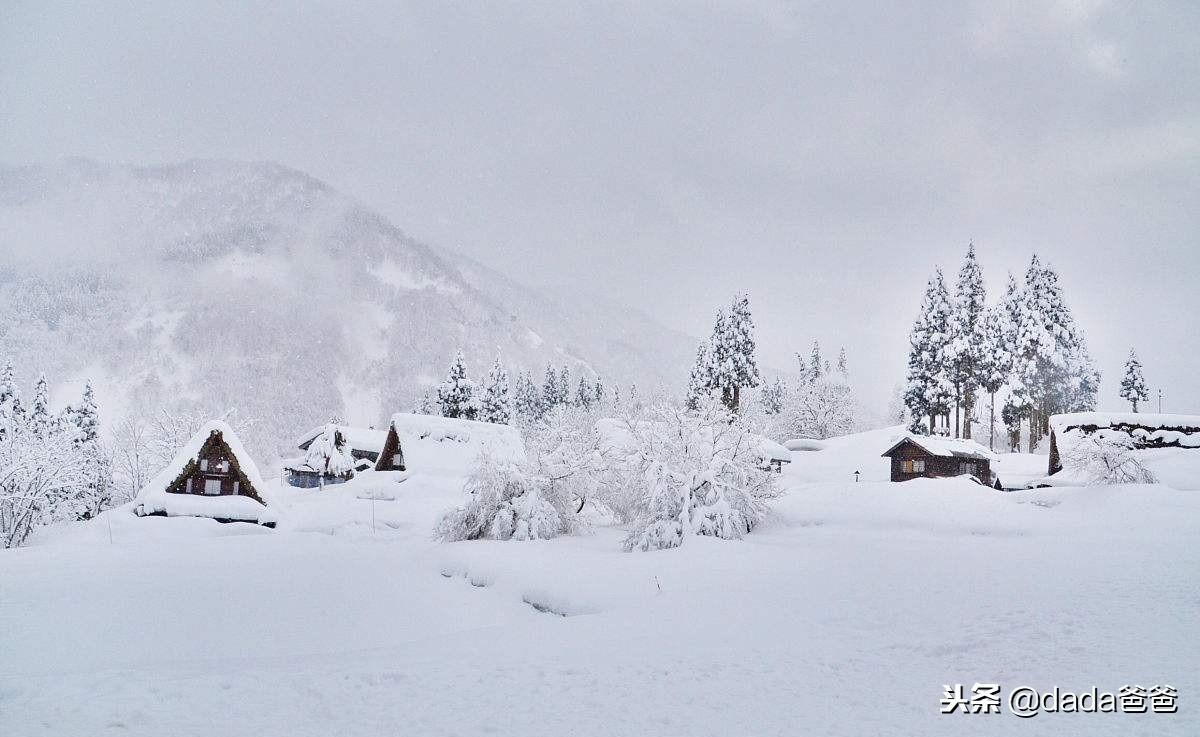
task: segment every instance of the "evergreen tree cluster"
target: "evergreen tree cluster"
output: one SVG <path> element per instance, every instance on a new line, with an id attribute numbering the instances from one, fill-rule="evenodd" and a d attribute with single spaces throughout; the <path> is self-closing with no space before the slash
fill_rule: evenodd
<path id="1" fill-rule="evenodd" d="M 848 361 L 845 349 L 841 348 L 835 365 L 823 358 L 819 342 L 814 340 L 808 355 L 796 354 L 799 365 L 799 381 L 792 383 L 780 378 L 763 386 L 758 395 L 764 429 L 768 435 L 779 438 L 808 438 L 823 439 L 849 433 L 854 427 L 856 407 L 848 375 Z"/>
<path id="2" fill-rule="evenodd" d="M 568 366 L 546 365 L 542 384 L 537 384 L 528 371 L 522 371 L 512 378 L 497 355 L 481 388 L 470 379 L 463 355 L 459 350 L 449 368 L 446 378 L 437 388 L 437 413 L 443 416 L 477 420 L 500 424 L 530 424 L 542 421 L 552 410 L 563 407 L 587 408 L 605 401 L 608 397 L 606 386 L 598 376 L 592 379 L 582 374 L 575 381 Z M 434 410 L 427 394 L 418 411 L 433 415 Z"/>
<path id="3" fill-rule="evenodd" d="M 4 547 L 18 546 L 38 527 L 55 521 L 90 519 L 109 505 L 112 488 L 111 461 L 99 438 L 99 410 L 90 381 L 85 387 L 80 403 L 68 406 L 56 414 L 50 407 L 48 382 L 44 376 L 39 377 L 28 411 L 22 404 L 12 365 L 8 363 L 0 373 L 0 468 L 5 470 L 0 476 L 0 543 Z"/>
<path id="4" fill-rule="evenodd" d="M 1008 430 L 1010 446 L 1015 449 L 1020 440 L 1022 426 L 1028 429 L 1030 451 L 1048 431 L 1048 419 L 1053 413 L 1094 409 L 1100 376 L 1088 352 L 1085 337 L 1064 300 L 1057 273 L 1033 255 L 1022 286 L 1010 275 L 1005 293 L 998 303 L 988 308 L 983 277 L 973 245 L 969 247 L 951 295 L 940 268 L 928 282 L 917 319 L 910 334 L 910 348 L 904 397 L 914 432 L 971 438 L 979 392 L 989 394 L 989 443 L 994 444 L 997 394 L 1007 389 L 1001 416 Z"/>

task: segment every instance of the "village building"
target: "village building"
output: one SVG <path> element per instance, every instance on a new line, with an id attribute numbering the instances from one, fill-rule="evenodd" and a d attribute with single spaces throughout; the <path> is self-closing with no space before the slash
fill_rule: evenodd
<path id="1" fill-rule="evenodd" d="M 177 454 L 169 465 L 140 490 L 133 505 L 133 512 L 139 516 L 187 516 L 208 517 L 221 522 L 245 521 L 274 527 L 278 517 L 262 496 L 264 485 L 256 466 L 232 429 L 223 421 L 210 421 L 203 426 Z"/>
<path id="2" fill-rule="evenodd" d="M 1050 448 L 1047 473 L 1051 475 L 1062 472 L 1073 439 L 1096 435 L 1120 441 L 1135 450 L 1169 449 L 1200 449 L 1200 416 L 1172 414 L 1083 412 L 1054 415 L 1049 418 L 1050 432 Z"/>
<path id="3" fill-rule="evenodd" d="M 363 465 L 369 469 L 373 464 L 365 458 L 356 458 L 346 438 L 346 434 L 338 425 L 328 424 L 315 436 L 303 441 L 299 446 L 306 452 L 303 457 L 284 461 L 284 468 L 289 486 L 301 488 L 314 488 L 343 483 L 351 479 Z"/>
<path id="4" fill-rule="evenodd" d="M 376 462 L 383 447 L 387 432 L 371 428 L 364 428 L 335 423 L 331 425 L 341 434 L 346 448 L 352 457 L 357 461 L 365 460 L 372 464 Z M 330 423 L 313 428 L 299 437 L 296 442 L 297 447 L 307 454 L 314 441 L 327 434 Z"/>
<path id="5" fill-rule="evenodd" d="M 899 482 L 917 478 L 935 478 L 968 475 L 984 484 L 991 485 L 993 481 L 991 467 L 992 453 L 972 440 L 959 440 L 936 436 L 918 436 L 909 434 L 903 437 L 881 455 L 891 459 L 891 481 Z"/>
<path id="6" fill-rule="evenodd" d="M 406 471 L 403 448 L 400 442 L 394 418 L 386 434 L 382 447 L 374 466 L 375 471 Z"/>
<path id="7" fill-rule="evenodd" d="M 791 451 L 783 445 L 766 438 L 763 438 L 760 445 L 761 464 L 764 469 L 778 473 L 782 473 L 783 465 L 786 463 L 791 464 Z"/>

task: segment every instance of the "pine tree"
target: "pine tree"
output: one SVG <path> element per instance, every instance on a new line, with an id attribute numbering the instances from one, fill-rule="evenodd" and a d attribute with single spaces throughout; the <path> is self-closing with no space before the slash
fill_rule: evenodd
<path id="1" fill-rule="evenodd" d="M 714 387 L 721 389 L 723 401 L 729 409 L 736 412 L 740 405 L 741 388 L 755 388 L 762 383 L 756 360 L 756 345 L 754 337 L 754 327 L 746 294 L 734 297 L 728 317 L 719 311 L 711 340 L 710 354 Z"/>
<path id="2" fill-rule="evenodd" d="M 552 366 L 548 364 L 545 371 L 545 375 L 542 388 L 542 412 L 549 412 L 559 405 L 561 393 L 559 387 L 559 375 Z"/>
<path id="3" fill-rule="evenodd" d="M 508 374 L 503 367 L 498 355 L 485 381 L 483 395 L 480 406 L 480 419 L 485 422 L 497 424 L 510 424 L 512 417 L 512 400 L 510 396 L 510 387 Z"/>
<path id="4" fill-rule="evenodd" d="M 989 448 L 995 450 L 994 441 L 996 417 L 996 395 L 1005 384 L 1012 369 L 1012 356 L 1010 348 L 1012 333 L 1005 304 L 1001 303 L 987 310 L 984 315 L 982 333 L 982 348 L 977 368 L 980 387 L 989 394 Z"/>
<path id="5" fill-rule="evenodd" d="M 772 384 L 764 385 L 760 396 L 763 412 L 769 415 L 778 415 L 783 411 L 786 392 L 785 387 L 781 379 L 777 377 Z"/>
<path id="6" fill-rule="evenodd" d="M 692 411 L 698 409 L 704 399 L 710 395 L 714 388 L 714 372 L 711 359 L 710 345 L 708 341 L 703 341 L 698 345 L 696 359 L 690 374 L 685 401 L 686 408 Z"/>
<path id="7" fill-rule="evenodd" d="M 0 438 L 10 432 L 16 433 L 24 420 L 23 413 L 20 403 L 12 363 L 8 362 L 0 375 Z"/>
<path id="8" fill-rule="evenodd" d="M 1136 355 L 1135 351 L 1131 348 L 1129 355 L 1125 364 L 1125 373 L 1120 386 L 1120 397 L 1131 403 L 1133 412 L 1137 414 L 1139 402 L 1145 402 L 1149 396 L 1142 372 L 1142 365 Z"/>
<path id="9" fill-rule="evenodd" d="M 558 399 L 557 404 L 560 406 L 569 406 L 571 403 L 571 388 L 572 384 L 571 379 L 570 370 L 567 365 L 562 365 L 559 380 L 557 383 L 558 392 Z"/>
<path id="10" fill-rule="evenodd" d="M 541 394 L 528 372 L 522 372 L 517 379 L 514 394 L 514 409 L 517 416 L 526 422 L 533 422 L 539 420 L 544 414 Z"/>
<path id="11" fill-rule="evenodd" d="M 910 429 L 915 432 L 925 432 L 920 419 L 928 417 L 928 434 L 936 433 L 937 418 L 945 416 L 953 396 L 953 389 L 950 383 L 946 363 L 950 334 L 951 305 L 942 272 L 938 268 L 934 277 L 929 280 L 920 313 L 910 334 L 910 346 L 905 403 L 909 408 L 913 423 Z"/>
<path id="12" fill-rule="evenodd" d="M 474 419 L 476 412 L 473 401 L 474 397 L 474 385 L 468 377 L 461 349 L 456 355 L 448 370 L 447 377 L 438 388 L 438 400 L 441 411 L 442 417 L 455 418 Z"/>
<path id="13" fill-rule="evenodd" d="M 818 340 L 814 340 L 811 347 L 806 378 L 809 383 L 813 383 L 819 380 L 823 374 L 823 363 L 819 344 Z"/>
<path id="14" fill-rule="evenodd" d="M 53 428 L 54 423 L 49 407 L 48 384 L 44 374 L 42 373 L 35 387 L 34 398 L 27 422 L 29 429 L 40 437 L 44 437 L 50 433 Z"/>
<path id="15" fill-rule="evenodd" d="M 848 378 L 848 366 L 846 352 L 844 347 L 841 347 L 839 351 L 837 366 L 838 373 L 844 378 Z"/>
<path id="16" fill-rule="evenodd" d="M 585 376 L 580 376 L 574 401 L 575 406 L 586 409 L 592 405 L 593 401 L 593 389 L 588 383 Z"/>
<path id="17" fill-rule="evenodd" d="M 95 400 L 93 388 L 89 380 L 85 385 L 80 406 L 68 408 L 67 422 L 71 425 L 70 429 L 76 433 L 77 442 L 84 443 L 94 442 L 97 438 L 99 425 L 98 412 L 98 406 Z"/>
<path id="18" fill-rule="evenodd" d="M 434 413 L 433 402 L 429 390 L 425 390 L 421 400 L 417 409 L 417 414 L 428 415 L 433 415 Z"/>
<path id="19" fill-rule="evenodd" d="M 969 247 L 957 278 L 951 323 L 951 338 L 948 348 L 947 362 L 954 396 L 954 413 L 955 435 L 964 438 L 971 438 L 971 416 L 975 403 L 975 394 L 979 384 L 980 353 L 983 341 L 983 318 L 986 296 L 982 273 L 976 259 L 973 243 Z"/>
<path id="20" fill-rule="evenodd" d="M 1072 315 L 1063 298 L 1057 274 L 1052 268 L 1042 266 L 1035 253 L 1026 274 L 1024 295 L 1018 320 L 1014 394 L 1019 398 L 1029 419 L 1029 451 L 1033 452 L 1041 438 L 1047 434 L 1049 416 L 1060 411 L 1082 411 L 1094 408 L 1100 376 L 1088 353 L 1084 334 L 1076 327 Z"/>
<path id="21" fill-rule="evenodd" d="M 603 402 L 605 398 L 605 387 L 600 376 L 597 375 L 594 384 L 594 400 L 597 405 Z"/>

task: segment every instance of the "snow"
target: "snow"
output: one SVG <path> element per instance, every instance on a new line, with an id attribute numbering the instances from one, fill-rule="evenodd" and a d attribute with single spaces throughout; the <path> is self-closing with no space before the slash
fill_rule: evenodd
<path id="1" fill-rule="evenodd" d="M 481 452 L 486 452 L 498 460 L 517 462 L 525 460 L 524 443 L 517 429 L 511 426 L 429 415 L 398 413 L 391 417 L 404 453 L 406 466 L 415 470 L 448 472 L 464 475 Z"/>
<path id="2" fill-rule="evenodd" d="M 920 436 L 908 433 L 895 441 L 898 443 L 907 440 L 921 447 L 933 455 L 941 457 L 965 457 L 987 459 L 993 458 L 994 454 L 988 449 L 972 440 L 958 439 L 936 436 Z"/>
<path id="3" fill-rule="evenodd" d="M 263 524 L 274 524 L 279 520 L 276 512 L 248 497 L 237 495 L 209 496 L 169 493 L 165 490 L 183 471 L 187 464 L 198 456 L 204 443 L 213 432 L 219 432 L 242 471 L 266 502 L 265 485 L 256 465 L 231 427 L 222 420 L 211 420 L 204 424 L 179 451 L 168 465 L 142 488 L 132 503 L 118 508 L 127 512 L 131 510 L 140 515 L 165 514 L 169 516 L 203 516 L 221 519 L 241 520 Z"/>
<path id="4" fill-rule="evenodd" d="M 790 450 L 783 445 L 766 438 L 762 438 L 760 445 L 760 451 L 765 459 L 774 460 L 778 460 L 791 463 L 792 457 Z"/>
<path id="5" fill-rule="evenodd" d="M 0 733 L 18 735 L 308 735 L 353 734 L 591 736 L 858 735 L 1195 735 L 1200 723 L 1186 696 L 1200 692 L 1200 614 L 1195 605 L 1196 574 L 1200 567 L 1200 494 L 1159 485 L 1043 489 L 1003 493 L 957 478 L 885 483 L 889 463 L 878 455 L 903 434 L 899 427 L 824 440 L 824 450 L 796 454 L 780 478 L 788 489 L 766 521 L 741 541 L 694 539 L 682 548 L 652 553 L 621 553 L 624 529 L 597 525 L 591 533 L 541 541 L 436 543 L 430 537 L 438 513 L 459 503 L 468 452 L 406 473 L 366 473 L 322 492 L 268 486 L 281 517 L 277 530 L 191 518 L 137 518 L 115 509 L 90 522 L 46 529 L 33 546 L 0 554 Z M 1180 690 L 1180 714 L 1045 714 L 1035 717 L 939 715 L 943 683 L 1115 690 L 1127 683 L 1169 683 Z M 427 418 L 425 445 L 442 447 L 432 431 L 442 418 Z M 408 435 L 418 420 L 402 417 Z"/>
<path id="6" fill-rule="evenodd" d="M 336 429 L 340 431 L 349 449 L 378 453 L 382 451 L 387 434 L 386 430 L 381 430 L 343 425 L 333 425 Z M 296 447 L 306 451 L 306 446 L 325 432 L 329 425 L 321 425 L 310 430 L 299 437 L 296 442 Z"/>
<path id="7" fill-rule="evenodd" d="M 826 446 L 823 441 L 814 439 L 800 438 L 789 440 L 783 445 L 790 451 L 795 451 L 808 452 L 824 450 Z"/>
<path id="8" fill-rule="evenodd" d="M 1053 415 L 1048 419 L 1051 426 L 1058 434 L 1067 428 L 1089 426 L 1105 428 L 1117 425 L 1128 425 L 1151 429 L 1164 428 L 1178 429 L 1186 428 L 1193 432 L 1200 433 L 1200 415 L 1136 413 L 1082 412 Z"/>

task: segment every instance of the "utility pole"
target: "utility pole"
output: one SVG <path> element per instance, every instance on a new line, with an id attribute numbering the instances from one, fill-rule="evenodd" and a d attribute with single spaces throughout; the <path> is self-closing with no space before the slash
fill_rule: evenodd
<path id="1" fill-rule="evenodd" d="M 1157 390 L 1158 398 L 1158 413 L 1161 414 L 1162 412 L 1162 392 L 1161 388 Z"/>

